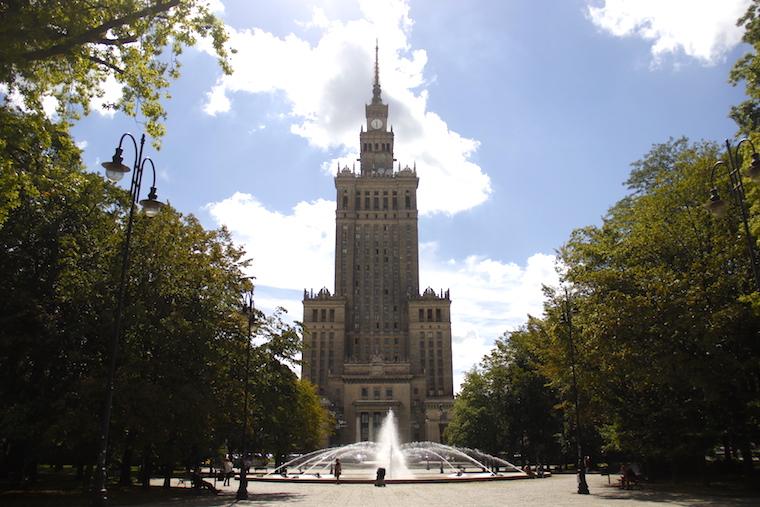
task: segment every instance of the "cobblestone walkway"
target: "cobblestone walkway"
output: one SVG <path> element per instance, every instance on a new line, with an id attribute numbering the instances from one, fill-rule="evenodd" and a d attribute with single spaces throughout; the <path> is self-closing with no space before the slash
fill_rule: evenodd
<path id="1" fill-rule="evenodd" d="M 558 475 L 545 479 L 507 481 L 488 483 L 426 484 L 389 485 L 384 488 L 377 488 L 367 484 L 343 484 L 249 483 L 249 501 L 236 502 L 234 496 L 238 484 L 234 480 L 231 486 L 223 488 L 223 493 L 217 497 L 206 496 L 200 497 L 191 505 L 204 506 L 288 506 L 311 507 L 318 506 L 341 507 L 383 507 L 510 506 L 527 505 L 536 507 L 551 506 L 612 506 L 616 507 L 649 506 L 656 504 L 684 506 L 760 506 L 760 497 L 740 498 L 711 493 L 680 492 L 672 489 L 648 488 L 626 491 L 608 485 L 606 477 L 591 474 L 588 478 L 591 495 L 584 496 L 576 494 L 576 480 L 574 475 Z"/>

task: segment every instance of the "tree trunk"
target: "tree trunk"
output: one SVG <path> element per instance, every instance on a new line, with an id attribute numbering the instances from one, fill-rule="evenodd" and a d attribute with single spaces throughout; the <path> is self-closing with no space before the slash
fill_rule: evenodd
<path id="1" fill-rule="evenodd" d="M 151 470 L 151 466 L 152 462 L 151 457 L 150 446 L 146 446 L 143 453 L 143 461 L 142 488 L 144 489 L 148 489 L 150 485 Z"/>
<path id="2" fill-rule="evenodd" d="M 699 464 L 699 468 L 701 477 L 701 481 L 703 485 L 708 486 L 710 485 L 710 474 L 708 470 L 706 459 L 702 456 Z"/>
<path id="3" fill-rule="evenodd" d="M 8 463 L 7 466 L 9 482 L 12 487 L 18 487 L 22 485 L 24 474 L 24 456 L 25 454 L 22 446 L 17 443 L 14 446 L 13 442 L 9 447 L 7 458 Z"/>
<path id="4" fill-rule="evenodd" d="M 25 462 L 24 473 L 29 482 L 33 484 L 37 483 L 38 473 L 38 465 L 36 461 L 29 461 Z"/>
<path id="5" fill-rule="evenodd" d="M 730 442 L 727 433 L 723 437 L 724 457 L 724 461 L 729 464 L 733 463 L 733 449 Z"/>
<path id="6" fill-rule="evenodd" d="M 123 452 L 120 468 L 120 475 L 119 484 L 123 486 L 127 486 L 131 485 L 131 469 L 133 453 L 133 445 L 134 435 L 132 431 L 128 431 Z"/>
<path id="7" fill-rule="evenodd" d="M 89 463 L 84 467 L 84 471 L 82 479 L 82 483 L 83 491 L 87 492 L 89 489 L 92 473 L 93 463 Z"/>
<path id="8" fill-rule="evenodd" d="M 742 464 L 743 474 L 748 484 L 753 485 L 753 466 L 750 440 L 749 440 L 746 433 L 741 436 L 740 447 L 742 458 Z"/>

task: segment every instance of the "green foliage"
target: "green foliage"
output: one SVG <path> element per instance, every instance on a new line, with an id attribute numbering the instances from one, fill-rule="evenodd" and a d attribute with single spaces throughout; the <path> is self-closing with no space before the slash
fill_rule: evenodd
<path id="1" fill-rule="evenodd" d="M 102 177 L 83 172 L 77 149 L 66 131 L 38 114 L 22 115 L 0 106 L 0 130 L 5 144 L 0 159 L 5 166 L 12 165 L 17 204 L 3 208 L 8 220 L 0 230 L 0 287 L 4 295 L 0 301 L 0 436 L 9 446 L 10 460 L 28 461 L 70 451 L 85 452 L 90 448 L 97 423 L 91 416 L 92 409 L 102 397 L 102 356 L 105 350 L 102 338 L 110 327 L 111 320 L 106 308 L 112 308 L 112 273 L 119 242 L 114 226 L 116 215 L 126 199 L 124 192 L 106 184 Z"/>
<path id="2" fill-rule="evenodd" d="M 711 143 L 689 144 L 684 138 L 656 146 L 634 168 L 628 183 L 633 193 L 612 208 L 601 226 L 577 230 L 561 251 L 561 259 L 567 268 L 566 280 L 575 289 L 577 361 L 583 375 L 581 385 L 590 412 L 606 440 L 608 449 L 668 461 L 703 456 L 725 434 L 737 445 L 748 437 L 749 419 L 747 408 L 756 397 L 746 380 L 758 377 L 758 317 L 740 295 L 754 291 L 746 251 L 735 209 L 725 219 L 714 220 L 703 207 L 710 185 L 710 171 L 716 160 L 717 146 Z M 570 385 L 559 373 L 566 368 L 562 354 L 546 355 L 546 371 L 558 387 Z M 550 298 L 547 302 L 547 324 L 557 320 L 559 302 Z M 721 173 L 716 184 L 725 188 L 727 178 Z M 754 190 L 749 194 L 755 207 Z"/>
<path id="3" fill-rule="evenodd" d="M 13 204 L 4 199 L 2 209 L 7 219 L 0 229 L 0 362 L 0 476 L 8 473 L 19 481 L 21 468 L 37 462 L 87 464 L 95 462 L 99 415 L 102 405 L 129 202 L 126 192 L 83 169 L 79 153 L 64 124 L 53 124 L 40 113 L 23 113 L 5 106 L 0 107 L 0 133 L 4 143 L 0 163 L 12 169 Z M 241 311 L 240 294 L 251 285 L 242 274 L 248 263 L 225 229 L 205 231 L 197 219 L 165 206 L 154 219 L 135 214 L 122 337 L 120 341 L 110 442 L 111 462 L 121 462 L 127 482 L 131 463 L 139 457 L 144 467 L 160 464 L 167 472 L 176 464 L 192 465 L 229 444 L 239 446 L 249 323 Z M 253 331 L 260 344 L 252 348 L 250 365 L 249 450 L 281 453 L 311 449 L 324 440 L 331 423 L 312 385 L 299 380 L 290 368 L 301 348 L 301 326 L 288 324 L 279 310 L 269 317 L 259 311 Z"/>
<path id="4" fill-rule="evenodd" d="M 492 393 L 485 374 L 477 368 L 472 368 L 466 375 L 453 407 L 451 419 L 445 430 L 445 440 L 451 444 L 496 452 L 501 451 L 497 438 L 500 436 L 497 427 L 500 422 L 497 418 L 496 407 L 491 403 Z"/>
<path id="5" fill-rule="evenodd" d="M 139 113 L 145 118 L 147 132 L 156 140 L 164 134 L 163 119 L 166 114 L 160 99 L 169 97 L 167 90 L 171 80 L 178 78 L 180 63 L 178 59 L 184 47 L 194 45 L 199 38 L 209 38 L 219 58 L 219 62 L 225 72 L 230 72 L 224 45 L 227 39 L 222 22 L 210 13 L 205 2 L 198 0 L 109 0 L 94 2 L 85 0 L 55 1 L 17 0 L 0 4 L 0 84 L 7 86 L 7 93 L 19 92 L 30 111 L 41 112 L 43 99 L 47 96 L 58 98 L 58 114 L 65 120 L 78 117 L 80 110 L 87 114 L 92 98 L 103 95 L 102 86 L 110 75 L 122 86 L 122 97 L 113 107 L 133 117 Z"/>
<path id="6" fill-rule="evenodd" d="M 302 345 L 302 330 L 300 324 L 290 325 L 283 320 L 284 309 L 278 309 L 274 314 L 260 323 L 255 336 L 265 341 L 255 349 L 252 359 L 251 389 L 253 402 L 251 409 L 254 448 L 273 454 L 278 459 L 292 452 L 304 452 L 316 449 L 327 439 L 329 429 L 333 427 L 328 411 L 323 407 L 313 385 L 305 380 L 299 380 L 288 364 L 295 364 L 295 358 Z"/>
<path id="7" fill-rule="evenodd" d="M 129 273 L 124 336 L 117 386 L 113 426 L 131 437 L 130 445 L 156 452 L 162 464 L 182 460 L 189 463 L 216 448 L 227 436 L 224 431 L 229 415 L 220 412 L 226 397 L 237 383 L 228 368 L 229 357 L 240 353 L 238 345 L 242 331 L 239 315 L 239 295 L 243 289 L 242 269 L 246 264 L 242 250 L 235 248 L 226 230 L 205 231 L 194 216 L 184 216 L 166 206 L 155 218 L 137 216 L 132 245 L 132 268 Z"/>
<path id="8" fill-rule="evenodd" d="M 642 160 L 635 162 L 627 183 L 631 193 L 612 207 L 600 225 L 577 229 L 558 253 L 568 294 L 546 287 L 543 318 L 530 318 L 526 327 L 501 339 L 478 367 L 467 374 L 446 435 L 453 443 L 499 452 L 519 453 L 528 460 L 574 456 L 576 415 L 580 418 L 584 453 L 592 455 L 599 451 L 667 465 L 676 464 L 681 469 L 698 466 L 717 444 L 725 444 L 749 456 L 752 443 L 760 440 L 760 394 L 757 387 L 760 376 L 760 315 L 739 210 L 732 207 L 724 218 L 713 218 L 704 206 L 713 184 L 728 198 L 728 175 L 720 165 L 714 183 L 710 176 L 720 148 L 709 142 L 691 144 L 684 138 L 653 146 Z M 757 217 L 760 207 L 758 189 L 747 180 L 745 186 L 751 216 Z M 579 413 L 575 413 L 572 367 L 576 370 Z M 750 223 L 754 235 L 760 233 L 758 219 Z"/>
<path id="9" fill-rule="evenodd" d="M 760 130 L 760 56 L 757 52 L 760 48 L 760 20 L 758 16 L 760 12 L 760 1 L 752 0 L 747 12 L 738 20 L 737 25 L 744 28 L 743 42 L 752 46 L 752 51 L 742 56 L 734 65 L 729 76 L 730 83 L 734 85 L 744 82 L 747 99 L 739 105 L 732 107 L 730 115 L 739 127 L 740 131 L 746 135 Z"/>
<path id="10" fill-rule="evenodd" d="M 467 373 L 462 389 L 455 402 L 451 421 L 446 430 L 446 440 L 457 445 L 478 448 L 494 453 L 505 453 L 510 456 L 518 453 L 526 460 L 535 463 L 545 461 L 551 457 L 556 459 L 559 451 L 555 434 L 560 431 L 560 419 L 552 411 L 554 405 L 559 401 L 553 389 L 547 387 L 548 380 L 538 369 L 536 350 L 541 340 L 541 336 L 537 321 L 532 320 L 527 327 L 504 336 L 496 342 L 496 346 L 478 367 Z"/>

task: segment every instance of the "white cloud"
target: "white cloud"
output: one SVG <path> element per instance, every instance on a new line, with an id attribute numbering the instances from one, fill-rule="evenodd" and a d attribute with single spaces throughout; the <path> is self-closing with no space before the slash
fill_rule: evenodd
<path id="1" fill-rule="evenodd" d="M 239 30 L 229 27 L 230 45 L 238 51 L 230 57 L 235 73 L 221 77 L 207 95 L 204 111 L 212 116 L 232 110 L 229 94 L 237 92 L 258 93 L 281 93 L 287 103 L 288 114 L 292 119 L 291 132 L 306 139 L 312 146 L 322 149 L 338 149 L 342 158 L 356 160 L 360 127 L 364 122 L 363 105 L 371 99 L 375 38 L 380 40 L 380 76 L 384 101 L 390 105 L 390 121 L 397 135 L 395 154 L 403 165 L 413 165 L 415 161 L 421 178 L 418 206 L 422 213 L 454 213 L 474 207 L 485 201 L 491 192 L 490 179 L 470 158 L 478 147 L 478 142 L 453 131 L 439 115 L 427 109 L 428 94 L 423 73 L 428 58 L 425 50 L 411 48 L 409 38 L 413 22 L 409 15 L 409 7 L 405 1 L 375 2 L 366 0 L 359 3 L 363 18 L 344 22 L 329 20 L 322 9 L 314 9 L 311 20 L 300 24 L 302 28 L 318 34 L 315 45 L 294 34 L 280 37 L 259 28 Z M 213 55 L 213 50 L 206 41 L 202 46 Z"/>
<path id="2" fill-rule="evenodd" d="M 116 113 L 116 110 L 107 106 L 110 104 L 115 104 L 121 99 L 122 93 L 122 86 L 116 79 L 113 74 L 109 74 L 105 81 L 99 86 L 101 96 L 92 98 L 90 105 L 99 115 L 109 118 L 113 118 Z"/>
<path id="3" fill-rule="evenodd" d="M 420 267 L 421 291 L 427 284 L 433 284 L 436 291 L 441 287 L 450 289 L 452 301 L 452 337 L 455 389 L 459 386 L 465 373 L 487 353 L 491 350 L 495 339 L 507 331 L 515 329 L 525 322 L 528 314 L 539 316 L 543 313 L 543 300 L 542 285 L 557 285 L 559 281 L 555 268 L 555 256 L 539 253 L 532 255 L 523 266 L 480 256 L 471 255 L 462 260 L 444 260 L 438 256 L 436 243 L 420 244 Z"/>
<path id="4" fill-rule="evenodd" d="M 252 272 L 257 278 L 257 285 L 288 289 L 319 288 L 333 283 L 335 203 L 320 199 L 313 202 L 299 202 L 288 215 L 266 209 L 253 195 L 238 193 L 222 201 L 205 206 L 217 223 L 226 225 L 233 234 L 237 243 L 242 245 L 252 260 Z"/>
<path id="5" fill-rule="evenodd" d="M 24 112 L 29 112 L 24 96 L 19 92 L 18 88 L 14 88 L 9 94 L 9 89 L 7 83 L 0 83 L 0 94 L 4 96 L 4 100 L 11 106 L 19 109 Z M 41 97 L 41 104 L 43 112 L 48 119 L 55 119 L 57 116 L 57 110 L 60 102 L 50 94 L 46 94 Z"/>
<path id="6" fill-rule="evenodd" d="M 713 64 L 720 60 L 741 41 L 742 30 L 736 26 L 736 20 L 745 13 L 750 0 L 603 0 L 601 7 L 589 6 L 586 12 L 593 23 L 604 30 L 618 37 L 635 36 L 652 41 L 651 50 L 655 63 L 660 62 L 663 56 L 681 52 L 706 64 Z"/>
<path id="7" fill-rule="evenodd" d="M 116 113 L 115 109 L 109 108 L 106 105 L 118 102 L 122 95 L 122 86 L 111 73 L 99 87 L 100 96 L 93 97 L 90 103 L 91 108 L 101 115 L 112 119 Z M 24 98 L 16 88 L 9 94 L 7 84 L 0 84 L 0 94 L 6 95 L 6 100 L 12 105 L 24 111 L 30 111 L 26 104 Z M 51 119 L 56 119 L 58 112 L 59 100 L 51 94 L 46 94 L 42 96 L 41 103 L 44 114 Z"/>
<path id="8" fill-rule="evenodd" d="M 526 321 L 527 314 L 541 315 L 543 307 L 542 284 L 557 285 L 558 278 L 554 268 L 555 256 L 538 253 L 530 257 L 524 266 L 475 255 L 461 259 L 444 259 L 439 256 L 436 242 L 420 245 L 420 290 L 431 284 L 436 291 L 445 287 L 451 289 L 454 374 L 457 390 L 465 372 L 478 362 L 491 348 L 495 339 L 505 331 L 514 329 Z M 227 226 L 236 242 L 242 244 L 254 262 L 251 273 L 256 276 L 261 295 L 257 302 L 263 308 L 286 307 L 292 319 L 302 319 L 301 290 L 307 287 L 318 289 L 326 285 L 332 292 L 334 276 L 334 201 L 299 202 L 288 215 L 267 210 L 256 198 L 248 194 L 236 193 L 233 197 L 205 206 L 216 222 Z M 271 297 L 265 287 L 295 290 L 293 298 L 278 294 Z"/>
<path id="9" fill-rule="evenodd" d="M 76 145 L 80 150 L 84 150 L 86 149 L 88 145 L 88 141 L 86 140 L 82 140 L 77 142 L 76 141 Z"/>
<path id="10" fill-rule="evenodd" d="M 57 112 L 59 104 L 59 100 L 50 95 L 44 95 L 41 102 L 44 114 L 49 118 L 53 119 L 57 116 Z"/>
<path id="11" fill-rule="evenodd" d="M 224 87 L 216 86 L 210 91 L 206 93 L 207 101 L 203 108 L 204 112 L 212 116 L 216 116 L 219 113 L 229 112 L 231 108 L 231 102 L 226 96 Z"/>
<path id="12" fill-rule="evenodd" d="M 221 0 L 207 0 L 206 4 L 211 12 L 216 15 L 219 16 L 223 15 L 225 11 L 225 7 Z"/>

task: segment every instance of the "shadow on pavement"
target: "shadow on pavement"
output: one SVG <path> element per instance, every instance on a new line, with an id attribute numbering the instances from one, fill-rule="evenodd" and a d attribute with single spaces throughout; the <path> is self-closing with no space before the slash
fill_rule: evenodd
<path id="1" fill-rule="evenodd" d="M 621 500 L 634 500 L 642 502 L 663 503 L 694 506 L 718 505 L 725 506 L 755 506 L 760 505 L 760 496 L 756 494 L 738 495 L 734 492 L 703 489 L 696 491 L 683 491 L 661 490 L 654 486 L 645 486 L 640 489 L 622 490 L 613 486 L 601 487 L 592 491 L 593 495 L 610 501 Z"/>

